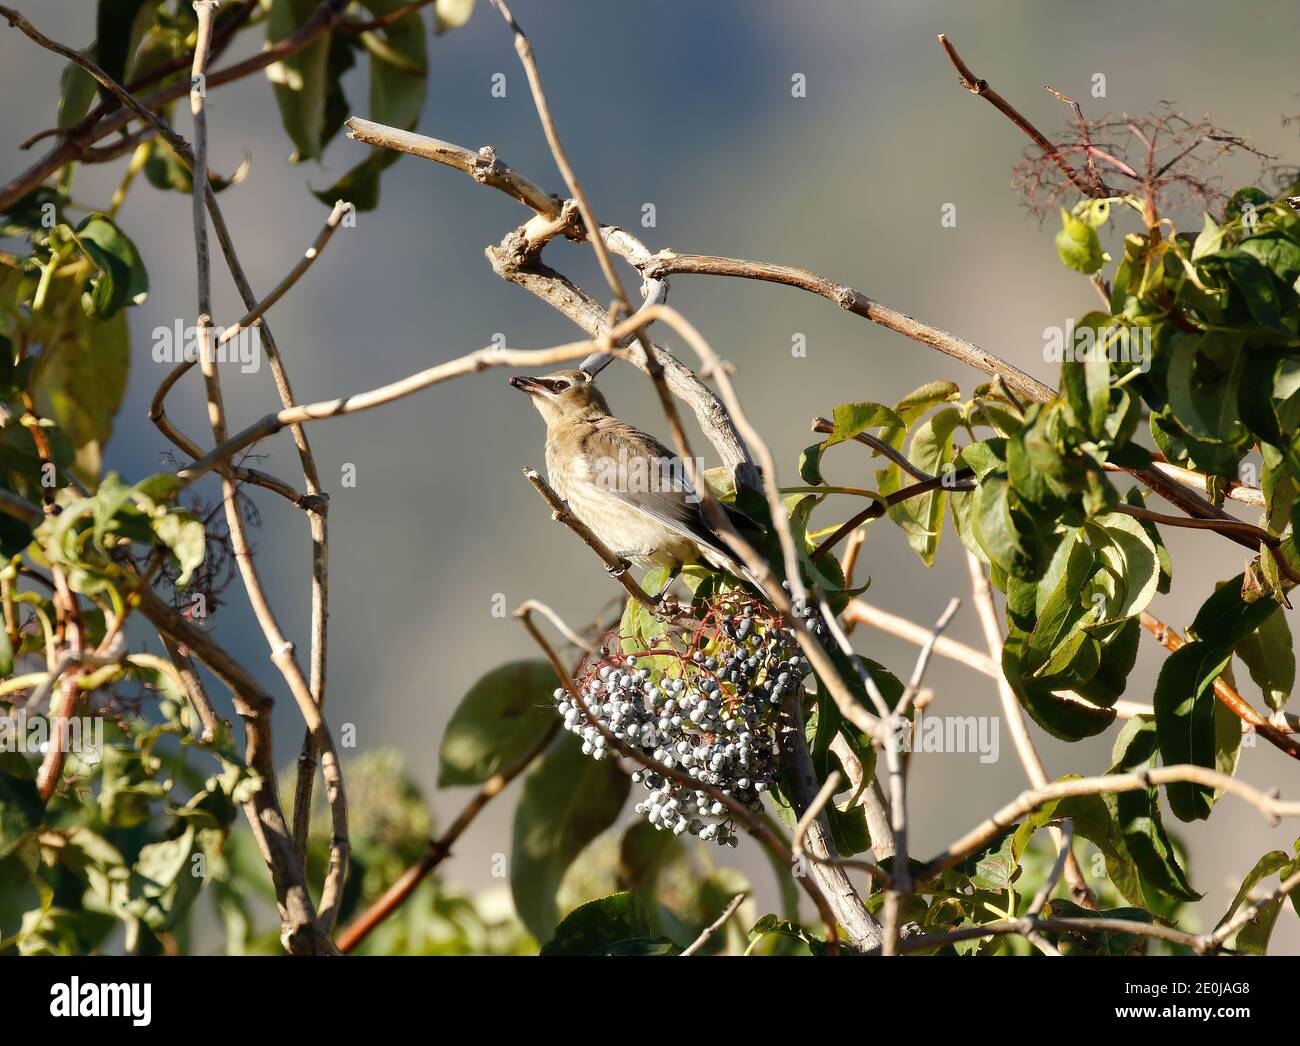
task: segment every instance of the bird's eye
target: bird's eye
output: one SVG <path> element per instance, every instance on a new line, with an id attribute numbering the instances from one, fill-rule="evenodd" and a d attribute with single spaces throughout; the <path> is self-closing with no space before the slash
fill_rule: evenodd
<path id="1" fill-rule="evenodd" d="M 564 379 L 560 379 L 553 382 L 552 387 L 552 391 L 556 393 L 561 393 L 567 390 L 570 386 L 570 382 Z"/>

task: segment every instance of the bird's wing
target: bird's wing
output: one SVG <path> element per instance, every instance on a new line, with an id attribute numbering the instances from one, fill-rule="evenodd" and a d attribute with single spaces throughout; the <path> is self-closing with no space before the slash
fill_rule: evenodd
<path id="1" fill-rule="evenodd" d="M 589 474 L 604 490 L 676 532 L 711 551 L 753 581 L 725 540 L 710 527 L 703 516 L 699 500 L 677 455 L 651 436 L 615 418 L 601 418 L 584 436 L 582 448 Z M 616 482 L 601 482 L 601 476 L 618 478 Z"/>

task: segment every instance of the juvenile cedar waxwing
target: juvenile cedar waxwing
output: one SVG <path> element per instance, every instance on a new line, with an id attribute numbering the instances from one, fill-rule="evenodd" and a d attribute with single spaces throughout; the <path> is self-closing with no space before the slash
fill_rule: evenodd
<path id="1" fill-rule="evenodd" d="M 754 580 L 721 536 L 708 525 L 679 458 L 653 437 L 611 415 L 605 399 L 587 374 L 579 370 L 565 370 L 543 377 L 512 376 L 510 385 L 527 393 L 547 425 L 545 456 L 550 484 L 572 512 L 621 558 L 643 565 L 661 565 L 669 570 L 667 586 L 683 566 L 703 559 L 711 565 Z"/>

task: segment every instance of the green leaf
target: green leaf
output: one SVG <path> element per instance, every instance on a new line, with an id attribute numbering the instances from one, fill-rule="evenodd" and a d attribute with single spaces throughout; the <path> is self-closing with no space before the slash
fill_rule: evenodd
<path id="1" fill-rule="evenodd" d="M 107 75 L 120 84 L 126 83 L 129 62 L 146 30 L 154 22 L 156 4 L 149 4 L 144 0 L 98 0 L 95 46 L 99 65 Z M 100 84 L 99 89 L 104 100 L 112 98 L 111 92 Z"/>
<path id="2" fill-rule="evenodd" d="M 1063 227 L 1055 236 L 1057 253 L 1066 266 L 1084 274 L 1091 274 L 1099 271 L 1107 259 L 1102 249 L 1095 229 L 1085 221 L 1062 209 L 1061 214 Z"/>
<path id="3" fill-rule="evenodd" d="M 193 572 L 204 560 L 206 548 L 206 534 L 202 522 L 192 514 L 184 510 L 174 509 L 151 518 L 150 526 L 158 538 L 172 553 L 176 560 L 180 570 L 175 582 L 177 589 L 187 585 Z"/>
<path id="4" fill-rule="evenodd" d="M 167 795 L 170 790 L 171 781 L 157 777 L 160 762 L 157 758 L 117 746 L 112 745 L 104 747 L 102 765 L 102 785 L 98 799 L 99 812 L 105 823 L 116 828 L 129 828 L 142 824 L 149 818 L 151 804 Z"/>
<path id="5" fill-rule="evenodd" d="M 96 315 L 106 319 L 123 306 L 139 304 L 146 300 L 149 288 L 148 276 L 136 246 L 124 232 L 106 215 L 96 212 L 87 216 L 76 228 L 78 242 L 100 270 L 100 276 L 91 281 L 90 295 L 95 308 L 86 310 L 88 315 Z"/>
<path id="6" fill-rule="evenodd" d="M 770 936 L 777 936 L 799 941 L 806 945 L 813 955 L 820 955 L 825 953 L 825 941 L 792 921 L 780 918 L 774 914 L 768 914 L 759 918 L 748 932 L 748 938 L 752 944 Z"/>
<path id="7" fill-rule="evenodd" d="M 951 381 L 937 380 L 921 386 L 906 395 L 894 405 L 893 411 L 901 420 L 903 427 L 909 427 L 918 419 L 930 410 L 945 403 L 957 402 L 960 398 L 960 389 Z"/>
<path id="8" fill-rule="evenodd" d="M 125 393 L 130 356 L 130 343 L 125 314 L 120 312 L 108 319 L 87 318 L 79 301 L 80 289 L 69 279 L 57 279 L 51 289 L 44 307 L 30 318 L 25 332 L 29 345 L 40 344 L 43 348 L 33 383 L 39 406 L 47 416 L 51 416 L 72 445 L 79 450 L 93 444 L 104 445 L 111 434 L 113 421 Z"/>
<path id="9" fill-rule="evenodd" d="M 70 62 L 65 66 L 60 79 L 60 94 L 58 106 L 58 127 L 69 128 L 80 122 L 87 114 L 96 98 L 98 83 L 82 66 L 75 62 Z M 81 53 L 93 61 L 97 56 L 96 48 L 92 45 Z"/>
<path id="10" fill-rule="evenodd" d="M 977 889 L 997 892 L 1004 891 L 1019 875 L 1019 858 L 1015 850 L 1016 832 L 1007 832 L 995 847 L 990 848 L 975 862 L 975 868 L 970 880 Z"/>
<path id="11" fill-rule="evenodd" d="M 1086 931 L 1046 931 L 1049 938 L 1063 955 L 1145 955 L 1148 942 L 1147 936 L 1120 931 L 1112 932 Z M 1072 901 L 1055 897 L 1044 906 L 1044 917 L 1053 919 L 1084 918 L 1096 918 L 1153 923 L 1152 913 L 1142 908 L 1126 908 L 1093 910 L 1083 908 Z"/>
<path id="12" fill-rule="evenodd" d="M 462 26 L 467 22 L 473 10 L 475 0 L 436 0 L 434 5 L 435 27 L 435 34 L 440 34 Z"/>
<path id="13" fill-rule="evenodd" d="M 1246 237 L 1239 245 L 1241 250 L 1256 257 L 1267 268 L 1272 271 L 1280 282 L 1292 286 L 1300 275 L 1300 243 L 1279 233 L 1263 233 Z"/>
<path id="14" fill-rule="evenodd" d="M 681 852 L 682 844 L 672 832 L 662 830 L 641 818 L 627 828 L 621 839 L 616 877 L 619 888 L 647 898 L 653 898 L 655 884 L 660 873 L 668 862 Z"/>
<path id="15" fill-rule="evenodd" d="M 1267 601 L 1246 603 L 1241 595 L 1244 575 L 1240 574 L 1219 586 L 1197 612 L 1190 630 L 1198 640 L 1211 644 L 1232 648 L 1256 630 L 1270 615 L 1276 604 Z"/>
<path id="16" fill-rule="evenodd" d="M 1134 618 L 1125 622 L 1114 634 L 1102 644 L 1097 673 L 1089 680 L 1075 684 L 1074 690 L 1093 703 L 1102 707 L 1111 707 L 1124 693 L 1129 675 L 1135 665 L 1141 640 L 1142 628 L 1138 620 Z"/>
<path id="17" fill-rule="evenodd" d="M 1025 646 L 1025 668 L 1033 674 L 1047 662 L 1051 654 L 1078 625 L 1090 608 L 1083 600 L 1085 587 L 1092 577 L 1094 558 L 1092 549 L 1083 541 L 1072 535 L 1061 543 L 1065 554 L 1054 557 L 1051 567 L 1059 567 L 1059 578 L 1051 588 L 1048 583 L 1053 579 L 1050 567 L 1038 589 L 1040 598 L 1045 591 L 1047 596 L 1036 610 L 1036 622 Z"/>
<path id="18" fill-rule="evenodd" d="M 1200 259 L 1198 265 L 1201 271 L 1211 278 L 1231 286 L 1244 303 L 1249 317 L 1262 326 L 1290 333 L 1282 322 L 1277 290 L 1271 273 L 1258 258 L 1241 248 L 1218 252 Z"/>
<path id="19" fill-rule="evenodd" d="M 353 167 L 331 186 L 323 190 L 310 190 L 314 196 L 324 204 L 331 207 L 339 200 L 351 203 L 357 212 L 373 211 L 378 205 L 380 197 L 380 183 L 382 173 L 399 159 L 401 154 L 391 150 L 380 149 L 375 151 L 363 161 Z"/>
<path id="20" fill-rule="evenodd" d="M 1223 240 L 1223 230 L 1208 213 L 1203 216 L 1203 227 L 1193 244 L 1191 260 L 1196 261 L 1209 254 L 1216 253 L 1221 247 Z"/>
<path id="21" fill-rule="evenodd" d="M 1180 901 L 1197 901 L 1201 895 L 1192 889 L 1161 819 L 1157 789 L 1144 789 L 1112 794 L 1103 797 L 1115 823 L 1119 826 L 1126 847 L 1141 873 L 1143 889 Z M 1126 773 L 1153 765 L 1157 748 L 1156 728 L 1152 719 L 1136 716 L 1126 724 L 1116 741 L 1111 773 Z"/>
<path id="22" fill-rule="evenodd" d="M 1241 427 L 1238 418 L 1238 387 L 1248 355 L 1239 336 L 1211 332 L 1196 337 L 1182 336 L 1172 342 L 1167 382 L 1170 405 L 1179 424 L 1189 435 L 1212 442 L 1227 443 L 1240 439 Z"/>
<path id="23" fill-rule="evenodd" d="M 672 942 L 662 938 L 652 939 L 653 930 L 647 911 L 639 898 L 630 893 L 617 893 L 585 903 L 573 910 L 555 927 L 555 936 L 541 948 L 541 956 L 651 955 L 673 955 L 680 950 Z"/>
<path id="24" fill-rule="evenodd" d="M 974 494 L 971 519 L 973 535 L 991 563 L 1006 573 L 1020 576 L 1027 570 L 1028 556 L 1022 545 L 1020 536 L 1013 521 L 1008 500 L 1008 481 L 1003 475 L 989 474 L 979 484 Z"/>
<path id="25" fill-rule="evenodd" d="M 1214 769 L 1216 764 L 1214 681 L 1227 666 L 1231 654 L 1219 647 L 1193 641 L 1168 656 L 1162 666 L 1155 690 L 1153 700 L 1162 757 L 1167 764 L 1188 763 Z M 1208 818 L 1213 801 L 1214 788 L 1191 782 L 1169 782 L 1167 792 L 1171 810 L 1181 820 L 1188 821 Z"/>
<path id="26" fill-rule="evenodd" d="M 940 488 L 902 502 L 890 508 L 889 515 L 904 529 L 909 543 L 927 566 L 932 566 L 938 548 L 947 496 L 946 488 Z M 962 423 L 962 414 L 955 408 L 946 406 L 916 428 L 911 440 L 909 459 L 919 470 L 939 476 L 951 462 L 954 430 Z"/>
<path id="27" fill-rule="evenodd" d="M 1260 688 L 1269 708 L 1276 711 L 1284 706 L 1294 686 L 1296 667 L 1292 636 L 1284 613 L 1280 607 L 1275 608 L 1255 630 L 1237 643 L 1235 651 L 1248 668 L 1251 678 Z"/>
<path id="28" fill-rule="evenodd" d="M 189 826 L 179 837 L 143 846 L 131 871 L 128 887 L 128 899 L 123 907 L 125 913 L 140 919 L 155 932 L 169 929 L 197 894 L 201 881 L 191 873 L 191 858 L 195 853 L 197 832 L 193 826 Z"/>
<path id="29" fill-rule="evenodd" d="M 1228 909 L 1216 924 L 1216 928 L 1222 926 L 1230 920 L 1247 900 L 1255 887 L 1264 879 L 1291 865 L 1291 858 L 1283 851 L 1275 850 L 1263 855 L 1243 880 L 1241 885 Z"/>
<path id="30" fill-rule="evenodd" d="M 495 774 L 515 763 L 540 741 L 556 721 L 551 694 L 557 684 L 554 669 L 544 660 L 514 661 L 496 668 L 479 679 L 462 698 L 444 731 L 439 758 L 438 787 L 481 784 Z"/>
<path id="31" fill-rule="evenodd" d="M 24 756 L 15 751 L 0 751 L 0 859 L 5 858 L 21 845 L 27 837 L 41 826 L 44 816 L 44 805 L 37 790 L 32 771 Z"/>
<path id="32" fill-rule="evenodd" d="M 852 438 L 858 434 L 872 428 L 885 427 L 903 427 L 903 421 L 893 410 L 878 403 L 865 402 L 838 405 L 833 412 L 834 432 L 828 436 L 823 446 L 829 447 Z"/>
<path id="33" fill-rule="evenodd" d="M 1109 513 L 1095 517 L 1084 526 L 1096 554 L 1098 565 L 1103 571 L 1096 576 L 1093 587 L 1083 598 L 1102 609 L 1093 625 L 1122 620 L 1137 616 L 1148 606 L 1158 591 L 1161 573 L 1158 550 L 1140 521 L 1121 513 Z"/>
<path id="34" fill-rule="evenodd" d="M 1045 730 L 1062 740 L 1075 741 L 1101 733 L 1115 720 L 1115 712 L 1108 708 L 1100 708 L 1084 702 L 1061 698 L 1054 693 L 1051 683 L 1027 678 L 1023 668 L 1024 634 L 1012 631 L 1004 645 L 1002 662 L 1004 675 L 1027 712 Z"/>
<path id="35" fill-rule="evenodd" d="M 424 105 L 428 72 L 425 30 L 420 14 L 416 11 L 375 33 L 362 33 L 362 42 L 370 54 L 369 118 L 375 121 L 408 130 L 415 128 Z M 405 6 L 406 0 L 362 0 L 362 4 L 377 18 Z"/>
<path id="36" fill-rule="evenodd" d="M 615 821 L 629 792 L 630 781 L 613 759 L 597 761 L 582 754 L 580 741 L 566 733 L 527 776 L 514 819 L 511 868 L 511 890 L 518 916 L 531 933 L 540 940 L 549 940 L 560 918 L 555 895 L 566 870 L 585 846 Z"/>
<path id="37" fill-rule="evenodd" d="M 321 33 L 312 43 L 294 54 L 267 67 L 267 74 L 280 110 L 282 125 L 297 149 L 290 160 L 295 163 L 319 157 L 322 145 L 328 88 L 328 63 L 331 33 Z M 290 35 L 311 16 L 317 6 L 316 0 L 270 0 L 270 11 L 267 23 L 267 43 L 274 44 Z"/>

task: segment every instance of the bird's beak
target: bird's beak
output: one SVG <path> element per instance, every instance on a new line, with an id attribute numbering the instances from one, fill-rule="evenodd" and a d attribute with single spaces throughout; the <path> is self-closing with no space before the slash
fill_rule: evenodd
<path id="1" fill-rule="evenodd" d="M 526 392 L 531 395 L 535 393 L 546 392 L 546 385 L 539 378 L 528 376 L 514 376 L 509 379 L 509 383 L 512 387 Z"/>

